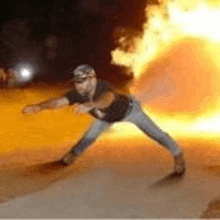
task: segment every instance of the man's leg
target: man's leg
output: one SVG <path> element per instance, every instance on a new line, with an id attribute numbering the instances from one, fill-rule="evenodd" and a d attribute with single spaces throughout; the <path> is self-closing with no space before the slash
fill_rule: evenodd
<path id="1" fill-rule="evenodd" d="M 135 101 L 131 112 L 125 119 L 125 121 L 129 121 L 133 123 L 139 128 L 147 135 L 157 142 L 159 143 L 167 149 L 174 157 L 175 169 L 175 173 L 176 171 L 177 175 L 182 175 L 185 171 L 185 165 L 182 153 L 182 151 L 178 145 L 167 133 L 163 131 L 145 114 L 141 108 L 139 101 Z"/>
<path id="2" fill-rule="evenodd" d="M 60 162 L 64 165 L 70 165 L 78 155 L 82 154 L 98 137 L 104 131 L 112 124 L 110 123 L 96 119 L 95 120 L 93 123 L 86 132 L 81 139 L 76 145 L 71 148 L 71 150 L 64 155 Z"/>
<path id="3" fill-rule="evenodd" d="M 182 153 L 182 151 L 176 142 L 165 132 L 160 129 L 143 111 L 141 111 L 133 120 L 132 122 L 137 126 L 146 134 L 154 140 L 161 144 L 163 146 L 173 155 L 174 159 L 175 168 L 175 173 L 178 175 L 182 175 L 185 171 L 185 165 Z"/>
<path id="4" fill-rule="evenodd" d="M 165 132 L 160 129 L 144 112 L 141 112 L 137 115 L 139 116 L 132 121 L 136 126 L 137 126 L 146 134 L 154 140 L 161 144 L 162 145 L 168 150 L 169 150 L 172 155 L 177 155 L 181 153 L 181 150 L 175 141 Z"/>

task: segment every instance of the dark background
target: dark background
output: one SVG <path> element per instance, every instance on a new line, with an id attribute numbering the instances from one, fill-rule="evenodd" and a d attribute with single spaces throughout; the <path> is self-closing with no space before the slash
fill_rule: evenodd
<path id="1" fill-rule="evenodd" d="M 77 0 L 73 1 L 63 0 L 56 0 L 43 3 L 40 1 L 7 1 L 7 5 L 1 8 L 1 47 L 0 49 L 1 65 L 12 69 L 19 61 L 27 61 L 37 66 L 34 81 L 51 81 L 58 82 L 71 79 L 71 70 L 78 65 L 84 63 L 91 64 L 96 70 L 98 77 L 116 82 L 130 80 L 131 76 L 125 75 L 126 69 L 111 64 L 111 56 L 110 52 L 118 46 L 115 35 L 117 29 L 119 34 L 129 29 L 130 33 L 141 32 L 143 24 L 146 20 L 145 13 L 146 4 L 158 4 L 156 0 L 153 2 L 149 0 L 142 1 L 132 0 Z"/>

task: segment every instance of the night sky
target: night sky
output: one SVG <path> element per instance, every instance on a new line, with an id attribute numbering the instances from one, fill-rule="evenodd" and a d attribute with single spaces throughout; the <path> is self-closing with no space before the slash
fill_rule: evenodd
<path id="1" fill-rule="evenodd" d="M 22 12 L 25 12 L 25 5 L 27 5 L 29 9 L 32 8 L 33 12 L 35 7 L 39 7 L 37 10 L 40 10 L 40 7 L 41 6 L 45 7 L 47 5 L 51 2 L 52 3 L 53 1 L 48 1 L 44 2 L 38 1 L 14 1 L 10 0 L 4 5 L 5 6 L 0 8 L 1 16 L 0 14 L 1 20 L 1 26 L 5 22 L 17 17 L 24 16 L 28 14 L 28 12 L 24 13 Z M 24 6 L 22 11 L 22 6 Z M 20 10 L 20 14 L 19 12 Z"/>
<path id="2" fill-rule="evenodd" d="M 82 63 L 87 63 L 93 66 L 96 70 L 98 77 L 109 80 L 114 82 L 128 80 L 123 68 L 110 64 L 111 60 L 110 52 L 117 47 L 113 37 L 115 29 L 119 27 L 132 28 L 130 29 L 141 31 L 145 16 L 144 10 L 147 3 L 146 1 L 124 0 L 116 1 L 110 0 L 103 1 L 99 0 L 84 0 L 68 1 L 54 0 L 43 3 L 40 1 L 12 1 L 1 9 L 1 36 L 2 36 L 0 53 L 1 57 L 0 61 L 2 65 L 12 68 L 21 60 L 26 60 L 29 62 L 34 62 L 37 67 L 35 76 L 36 80 L 58 80 L 68 80 L 71 76 L 70 70 Z M 55 46 L 48 46 L 48 38 L 55 35 L 56 41 Z M 3 29 L 7 24 L 6 33 Z M 51 53 L 55 54 L 51 58 Z M 153 1 L 148 1 L 149 4 Z"/>

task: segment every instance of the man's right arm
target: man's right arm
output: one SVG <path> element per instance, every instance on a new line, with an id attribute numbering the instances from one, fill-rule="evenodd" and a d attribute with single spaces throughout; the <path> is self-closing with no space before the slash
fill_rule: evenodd
<path id="1" fill-rule="evenodd" d="M 47 109 L 53 109 L 60 108 L 66 106 L 70 104 L 70 102 L 68 98 L 64 96 L 62 96 L 62 97 L 50 99 L 40 103 L 31 105 L 28 105 L 23 108 L 22 113 L 27 114 L 31 114 L 36 113 L 42 110 Z"/>

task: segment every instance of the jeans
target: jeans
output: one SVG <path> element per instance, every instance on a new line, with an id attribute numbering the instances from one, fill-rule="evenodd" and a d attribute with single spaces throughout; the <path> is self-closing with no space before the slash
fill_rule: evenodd
<path id="1" fill-rule="evenodd" d="M 164 147 L 174 156 L 179 155 L 177 154 L 183 153 L 182 152 L 180 148 L 176 142 L 165 132 L 160 129 L 143 111 L 140 103 L 137 99 L 132 96 L 130 96 L 132 101 L 130 103 L 130 108 L 126 115 L 121 121 L 125 121 L 130 122 L 134 124 L 142 131 L 151 138 L 155 141 L 162 145 Z M 93 123 L 85 133 L 81 139 L 72 149 L 75 153 L 79 155 L 80 154 L 90 146 L 99 136 L 102 133 L 113 124 L 112 122 L 108 122 L 97 119 L 93 122 Z"/>

